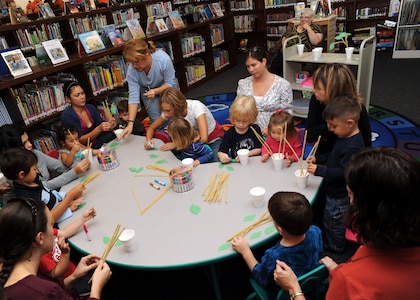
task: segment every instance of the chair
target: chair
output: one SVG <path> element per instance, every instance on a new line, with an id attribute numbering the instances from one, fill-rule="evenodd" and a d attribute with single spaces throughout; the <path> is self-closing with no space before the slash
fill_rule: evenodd
<path id="1" fill-rule="evenodd" d="M 317 300 L 320 299 L 320 295 L 323 290 L 323 287 L 326 287 L 326 280 L 328 279 L 329 273 L 325 265 L 322 264 L 305 274 L 298 277 L 301 288 L 307 299 Z M 257 298 L 263 300 L 269 300 L 268 295 L 265 289 L 260 285 L 252 278 L 250 278 L 250 282 L 254 290 L 246 299 L 249 300 Z M 281 289 L 278 293 L 276 299 L 279 300 L 289 300 L 290 297 L 287 291 Z"/>
<path id="2" fill-rule="evenodd" d="M 56 159 L 60 158 L 59 157 L 59 151 L 56 149 L 51 149 L 53 150 L 49 150 L 46 154 L 46 155 Z"/>

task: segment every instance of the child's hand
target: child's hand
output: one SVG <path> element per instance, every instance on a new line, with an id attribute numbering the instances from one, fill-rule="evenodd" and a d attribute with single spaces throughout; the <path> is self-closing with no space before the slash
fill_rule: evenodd
<path id="1" fill-rule="evenodd" d="M 147 141 L 144 143 L 144 147 L 146 150 L 150 150 L 154 149 L 154 145 L 155 147 L 153 140 L 149 140 L 151 141 Z"/>
<path id="2" fill-rule="evenodd" d="M 163 145 L 158 149 L 161 151 L 167 151 L 175 149 L 175 146 L 173 142 L 169 142 Z"/>
<path id="3" fill-rule="evenodd" d="M 231 162 L 231 158 L 225 153 L 221 152 L 218 153 L 218 157 L 220 161 L 220 162 L 224 164 L 229 163 Z"/>
<path id="4" fill-rule="evenodd" d="M 268 132 L 268 128 L 262 128 L 261 131 L 263 136 L 267 136 Z"/>
<path id="5" fill-rule="evenodd" d="M 79 142 L 77 140 L 73 145 L 72 149 L 71 150 L 75 152 L 73 153 L 77 153 L 81 148 L 81 146 Z"/>
<path id="6" fill-rule="evenodd" d="M 98 149 L 91 149 L 93 155 L 98 155 L 101 151 Z"/>
<path id="7" fill-rule="evenodd" d="M 87 159 L 86 158 L 82 160 L 74 166 L 74 170 L 78 175 L 84 173 L 90 168 L 91 164 L 91 162 Z"/>
<path id="8" fill-rule="evenodd" d="M 307 171 L 311 174 L 314 175 L 316 171 L 317 165 L 312 163 L 308 163 Z"/>
<path id="9" fill-rule="evenodd" d="M 73 200 L 69 206 L 71 210 L 72 212 L 73 210 L 73 212 L 77 210 L 79 205 L 83 202 L 84 198 L 77 198 L 79 199 L 75 199 L 74 202 Z"/>
<path id="10" fill-rule="evenodd" d="M 261 157 L 261 162 L 266 162 L 269 158 L 270 156 L 267 152 L 265 155 L 264 153 Z"/>
<path id="11" fill-rule="evenodd" d="M 61 251 L 61 255 L 69 254 L 71 249 L 70 249 L 69 245 L 66 241 L 64 237 L 58 237 L 58 239 L 57 243 Z"/>
<path id="12" fill-rule="evenodd" d="M 66 195 L 70 197 L 74 200 L 82 196 L 83 192 L 86 188 L 87 187 L 82 184 L 79 184 L 75 186 L 69 191 L 68 191 Z"/>
<path id="13" fill-rule="evenodd" d="M 236 236 L 238 237 L 234 237 L 231 243 L 232 245 L 233 250 L 234 250 L 241 254 L 246 250 L 250 248 L 249 247 L 248 243 L 244 238 L 243 236 Z"/>
<path id="14" fill-rule="evenodd" d="M 287 168 L 291 166 L 290 165 L 294 162 L 294 159 L 291 157 L 287 157 L 286 160 L 286 166 Z"/>
<path id="15" fill-rule="evenodd" d="M 307 160 L 308 163 L 316 163 L 316 157 L 312 155 L 308 157 Z"/>
<path id="16" fill-rule="evenodd" d="M 88 221 L 94 217 L 96 217 L 96 211 L 93 207 L 86 210 L 82 215 L 82 219 L 83 217 L 84 222 Z"/>
<path id="17" fill-rule="evenodd" d="M 194 168 L 198 166 L 200 163 L 201 162 L 197 159 L 198 160 L 194 160 L 193 165 Z"/>

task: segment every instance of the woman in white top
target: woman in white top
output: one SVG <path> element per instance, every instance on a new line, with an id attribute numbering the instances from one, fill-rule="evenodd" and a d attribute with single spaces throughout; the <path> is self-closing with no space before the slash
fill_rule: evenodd
<path id="1" fill-rule="evenodd" d="M 264 48 L 256 46 L 247 50 L 245 64 L 251 76 L 238 80 L 237 95 L 253 96 L 256 101 L 258 112 L 257 123 L 261 128 L 263 134 L 266 136 L 269 119 L 272 113 L 280 109 L 292 114 L 292 105 L 293 95 L 290 83 L 286 80 L 279 76 L 269 72 L 268 67 L 271 62 L 271 58 L 268 52 Z"/>
<path id="2" fill-rule="evenodd" d="M 148 150 L 154 148 L 153 138 L 156 130 L 160 128 L 169 121 L 178 118 L 183 118 L 190 122 L 193 128 L 199 133 L 201 142 L 209 145 L 212 149 L 213 153 L 217 153 L 224 133 L 222 126 L 216 121 L 208 108 L 201 102 L 197 100 L 187 100 L 181 91 L 175 88 L 167 88 L 162 94 L 158 103 L 161 114 L 149 127 L 146 132 L 146 140 L 144 147 Z M 175 150 L 175 145 L 171 142 L 167 142 L 158 149 L 162 151 Z M 216 154 L 214 161 L 218 161 Z"/>

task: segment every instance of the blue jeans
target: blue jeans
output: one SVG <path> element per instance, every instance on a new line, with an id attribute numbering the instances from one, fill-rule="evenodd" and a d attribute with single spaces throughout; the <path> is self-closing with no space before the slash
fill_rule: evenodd
<path id="1" fill-rule="evenodd" d="M 346 225 L 345 224 L 345 217 L 348 210 L 350 206 L 350 200 L 348 196 L 341 198 L 333 198 L 326 195 L 326 201 L 325 208 L 323 218 L 323 222 L 325 237 L 324 244 L 325 248 L 330 250 L 336 253 L 340 253 L 344 252 L 346 243 L 345 236 Z"/>

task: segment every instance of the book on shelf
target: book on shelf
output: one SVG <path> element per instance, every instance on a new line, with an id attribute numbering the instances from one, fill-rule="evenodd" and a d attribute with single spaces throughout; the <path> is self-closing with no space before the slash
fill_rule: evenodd
<path id="1" fill-rule="evenodd" d="M 90 54 L 95 52 L 101 50 L 105 49 L 105 46 L 100 36 L 96 30 L 95 30 L 83 33 L 79 33 L 78 36 L 79 42 L 81 43 L 86 54 Z"/>
<path id="2" fill-rule="evenodd" d="M 13 123 L 6 107 L 4 102 L 2 98 L 0 98 L 0 126 L 7 124 L 11 124 Z"/>
<path id="3" fill-rule="evenodd" d="M 4 36 L 0 36 L 0 51 L 1 49 L 5 49 L 9 48 L 6 38 Z"/>
<path id="4" fill-rule="evenodd" d="M 70 2 L 65 2 L 65 7 L 66 13 L 74 14 L 79 12 L 79 9 L 78 8 L 74 3 Z"/>
<path id="5" fill-rule="evenodd" d="M 173 49 L 172 50 L 172 45 L 171 41 L 163 41 L 159 40 L 161 41 L 155 41 L 155 45 L 157 49 L 160 49 L 166 52 L 170 57 L 172 61 L 174 60 Z"/>
<path id="6" fill-rule="evenodd" d="M 42 44 L 48 56 L 53 64 L 57 64 L 69 60 L 69 58 L 64 48 L 61 43 L 59 39 L 54 39 L 48 41 L 42 42 Z"/>
<path id="7" fill-rule="evenodd" d="M 153 16 L 149 16 L 147 20 L 146 36 L 147 35 L 151 35 L 155 34 L 159 32 L 155 22 L 155 17 Z"/>
<path id="8" fill-rule="evenodd" d="M 159 18 L 155 19 L 156 28 L 157 27 L 159 32 L 165 32 L 169 30 L 164 20 L 162 19 L 164 18 Z"/>
<path id="9" fill-rule="evenodd" d="M 302 12 L 305 8 L 305 2 L 297 2 L 294 7 L 295 13 L 295 18 L 299 18 Z"/>
<path id="10" fill-rule="evenodd" d="M 38 8 L 39 16 L 43 18 L 44 19 L 55 17 L 55 15 L 52 9 L 48 3 L 41 3 L 43 4 L 38 4 Z"/>
<path id="11" fill-rule="evenodd" d="M 206 19 L 209 20 L 213 18 L 214 16 L 215 18 L 215 16 L 212 11 L 212 10 L 209 5 L 206 5 L 204 8 L 204 12 L 206 16 Z"/>
<path id="12" fill-rule="evenodd" d="M 125 44 L 124 43 L 123 37 L 120 31 L 121 30 L 116 29 L 115 25 L 114 24 L 110 24 L 110 25 L 103 26 L 103 29 L 106 35 L 109 39 L 113 46 L 117 46 Z"/>
<path id="13" fill-rule="evenodd" d="M 146 37 L 146 35 L 138 20 L 139 19 L 128 19 L 124 22 L 126 22 L 127 27 L 131 34 L 133 38 L 140 39 L 142 39 Z"/>
<path id="14" fill-rule="evenodd" d="M 25 13 L 21 7 L 10 7 L 9 10 L 9 14 L 11 23 L 13 24 L 26 22 L 30 21 L 28 17 Z"/>
<path id="15" fill-rule="evenodd" d="M 96 5 L 95 0 L 85 0 L 85 10 L 88 11 L 94 10 L 96 9 Z"/>
<path id="16" fill-rule="evenodd" d="M 224 14 L 222 10 L 219 2 L 213 2 L 215 3 L 211 3 L 211 6 L 213 13 L 216 17 L 220 17 L 224 16 Z"/>
<path id="17" fill-rule="evenodd" d="M 176 29 L 185 27 L 185 25 L 178 11 L 176 10 L 169 12 L 169 17 L 173 27 L 174 28 Z"/>
<path id="18" fill-rule="evenodd" d="M 16 49 L 14 50 L 6 51 L 1 53 L 1 55 L 6 63 L 7 66 L 10 72 L 13 77 L 18 77 L 26 75 L 32 73 L 32 69 L 30 67 L 28 62 L 20 49 Z"/>
<path id="19" fill-rule="evenodd" d="M 38 61 L 38 65 L 47 65 L 52 63 L 43 45 L 42 44 L 38 44 L 35 46 L 35 50 L 37 61 Z"/>

